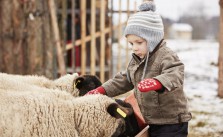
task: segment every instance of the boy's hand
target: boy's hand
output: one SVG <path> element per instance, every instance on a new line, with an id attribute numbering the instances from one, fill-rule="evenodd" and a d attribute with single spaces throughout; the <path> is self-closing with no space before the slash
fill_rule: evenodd
<path id="1" fill-rule="evenodd" d="M 145 79 L 138 83 L 138 89 L 142 92 L 157 91 L 163 88 L 162 84 L 158 81 L 159 80 L 148 78 L 150 79 Z"/>
<path id="2" fill-rule="evenodd" d="M 101 86 L 97 88 L 88 92 L 88 93 L 84 95 L 100 94 L 103 94 L 104 96 L 105 92 L 105 89 Z"/>

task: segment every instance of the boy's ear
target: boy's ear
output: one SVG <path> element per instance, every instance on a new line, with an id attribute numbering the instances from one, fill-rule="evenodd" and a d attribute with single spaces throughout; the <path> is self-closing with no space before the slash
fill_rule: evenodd
<path id="1" fill-rule="evenodd" d="M 84 78 L 82 77 L 78 77 L 74 82 L 75 87 L 78 89 L 79 89 L 83 86 L 82 82 L 83 84 Z"/>

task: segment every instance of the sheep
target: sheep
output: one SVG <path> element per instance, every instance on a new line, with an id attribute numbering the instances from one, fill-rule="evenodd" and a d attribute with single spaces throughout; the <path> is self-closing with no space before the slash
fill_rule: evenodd
<path id="1" fill-rule="evenodd" d="M 75 98 L 70 94 L 66 92 L 61 92 L 60 90 L 56 90 L 44 89 L 48 92 L 30 92 L 29 90 L 25 90 L 22 92 L 16 92 L 13 90 L 8 90 L 0 89 L 0 107 L 1 111 L 0 116 L 0 137 L 7 137 L 11 136 L 16 137 L 21 137 L 40 136 L 44 137 L 48 136 L 79 137 L 114 137 L 123 136 L 124 131 L 126 130 L 125 126 L 125 122 L 124 118 L 119 115 L 116 110 L 119 106 L 114 100 L 104 95 L 89 95 L 81 97 Z M 129 116 L 128 110 L 122 107 L 119 107 Z"/>
<path id="2" fill-rule="evenodd" d="M 52 88 L 52 80 L 49 79 L 44 76 L 32 75 L 20 75 L 14 74 L 0 73 L 0 80 L 3 81 L 7 81 L 12 82 L 10 81 L 14 82 L 12 81 L 16 82 L 19 81 L 25 83 L 25 84 L 29 84 L 39 86 L 41 87 Z M 76 77 L 79 75 L 76 73 L 74 73 L 73 76 Z M 66 77 L 68 76 L 66 75 L 65 75 Z"/>
<path id="3" fill-rule="evenodd" d="M 96 88 L 101 85 L 101 83 L 98 77 L 93 75 L 84 75 L 80 76 L 79 77 L 77 73 L 69 74 L 68 74 L 59 78 L 55 80 L 51 80 L 43 76 L 31 75 L 17 75 L 2 73 L 0 73 L 0 84 L 1 82 L 0 88 L 3 89 L 9 90 L 10 89 L 17 91 L 23 91 L 24 89 L 35 90 L 36 87 L 39 87 L 51 89 L 59 89 L 70 93 L 75 97 L 79 96 L 83 96 L 85 94 L 89 91 Z"/>
<path id="4" fill-rule="evenodd" d="M 65 93 L 60 93 L 60 99 L 62 98 L 66 100 L 66 99 L 70 100 L 72 96 L 73 96 L 77 97 L 78 96 L 82 96 L 88 92 L 88 91 L 96 88 L 101 85 L 101 83 L 98 77 L 91 75 L 85 75 L 79 76 L 75 73 L 71 75 L 69 74 L 66 75 L 61 77 L 60 78 L 53 81 L 46 78 L 42 76 L 38 76 L 24 75 L 26 76 L 18 75 L 14 75 L 2 73 L 0 73 L 0 92 L 19 92 L 17 91 L 23 92 L 28 95 L 33 95 L 37 93 L 31 93 L 34 92 L 49 92 L 49 93 L 54 92 L 65 92 Z M 116 100 L 120 106 L 125 107 L 122 109 L 128 109 L 128 116 L 124 118 L 126 130 L 123 132 L 122 136 L 135 136 L 138 131 L 139 131 L 137 126 L 138 126 L 134 115 L 133 110 L 130 104 L 127 104 L 122 101 L 118 101 Z M 71 94 L 73 95 L 71 96 L 63 96 L 66 92 Z M 115 109 L 111 109 L 112 111 L 107 110 L 110 114 L 114 113 L 113 110 Z M 48 93 L 42 93 L 41 94 L 48 96 Z M 117 115 L 113 117 L 117 117 L 120 115 Z M 23 95 L 22 93 L 19 95 Z"/>
<path id="5" fill-rule="evenodd" d="M 78 77 L 78 75 L 77 73 L 71 74 L 73 75 L 68 74 L 59 78 L 59 79 L 54 80 L 54 81 L 47 78 L 43 76 L 31 75 L 17 75 L 2 73 L 0 73 L 0 82 L 2 83 L 0 86 L 0 88 L 5 89 L 14 89 L 17 91 L 24 91 L 22 90 L 27 89 L 31 90 L 32 89 L 31 86 L 35 87 L 34 88 L 34 90 L 36 86 L 41 87 L 52 89 L 56 89 L 65 90 L 68 92 L 72 93 L 73 91 L 73 83 L 74 79 Z"/>

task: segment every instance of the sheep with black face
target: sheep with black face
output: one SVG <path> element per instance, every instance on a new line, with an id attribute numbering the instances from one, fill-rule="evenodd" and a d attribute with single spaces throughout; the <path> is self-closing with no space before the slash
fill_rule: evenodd
<path id="1" fill-rule="evenodd" d="M 78 96 L 82 96 L 88 92 L 89 91 L 101 85 L 101 83 L 97 76 L 91 75 L 84 75 L 80 76 L 76 73 L 71 74 L 67 74 L 55 80 L 52 80 L 47 78 L 43 76 L 31 75 L 15 75 L 3 73 L 0 73 L 0 84 L 1 82 L 0 88 L 2 89 L 9 90 L 9 89 L 17 91 L 30 90 L 35 90 L 35 87 L 40 87 L 50 89 L 58 89 L 62 91 L 65 91 L 72 94 L 72 95 L 76 97 Z"/>
<path id="2" fill-rule="evenodd" d="M 57 106 L 54 100 L 64 103 L 57 105 L 69 108 L 71 112 L 75 112 L 75 114 L 81 114 L 80 118 L 85 117 L 90 117 L 87 115 L 99 115 L 94 111 L 100 110 L 99 107 L 101 107 L 101 109 L 105 109 L 106 102 L 101 102 L 98 100 L 90 100 L 91 96 L 78 98 L 73 98 L 73 96 L 80 96 L 84 95 L 87 91 L 96 88 L 101 85 L 100 80 L 95 76 L 89 75 L 85 75 L 79 76 L 75 73 L 71 75 L 68 74 L 59 78 L 55 80 L 50 80 L 42 76 L 29 76 L 13 75 L 2 73 L 0 73 L 0 83 L 1 81 L 0 89 L 1 95 L 4 99 L 0 104 L 2 112 L 3 112 L 8 108 L 7 115 L 12 115 L 18 118 L 15 114 L 19 114 L 20 119 L 14 119 L 13 121 L 19 120 L 20 122 L 12 124 L 15 129 L 12 129 L 14 133 L 22 129 L 18 129 L 17 129 L 15 124 L 24 123 L 23 118 L 26 117 L 25 115 L 37 116 L 37 119 L 44 119 L 45 117 L 49 118 L 52 116 L 48 116 L 44 109 L 46 109 L 51 115 L 60 116 L 60 113 L 66 117 L 71 114 L 66 114 L 59 112 L 64 109 Z M 122 119 L 118 126 L 114 123 L 111 125 L 116 126 L 117 130 L 112 130 L 114 131 L 113 136 L 126 136 L 130 137 L 135 136 L 138 132 L 138 128 L 133 126 L 137 126 L 133 111 L 130 104 L 130 106 L 123 102 L 117 101 L 119 105 L 113 101 L 106 110 L 108 114 L 120 119 Z M 6 127 L 5 122 L 10 120 L 6 119 L 5 112 L 0 115 L 0 120 L 2 127 L 0 130 L 0 135 L 4 136 L 9 134 L 4 134 Z M 100 118 L 98 121 L 91 121 L 87 120 L 88 124 L 103 124 Z M 117 112 L 117 108 L 121 108 L 121 110 L 126 114 L 124 116 Z M 37 105 L 34 111 L 28 107 L 33 107 L 32 102 Z M 75 109 L 70 108 L 72 103 L 75 103 Z M 58 124 L 64 125 L 63 121 L 58 121 Z M 83 114 L 78 111 L 83 111 L 86 115 L 81 115 Z M 25 107 L 24 113 L 19 111 L 22 111 L 23 107 Z M 82 109 L 85 105 L 87 110 Z M 94 105 L 90 107 L 86 105 L 89 105 L 89 104 Z M 25 136 L 30 136 L 22 133 L 21 134 Z M 8 103 L 7 103 L 7 98 L 10 98 Z M 41 124 L 37 127 L 45 126 Z M 19 91 L 24 93 L 15 93 Z M 57 115 L 53 113 L 58 111 Z M 53 121 L 55 119 L 54 116 L 52 118 Z M 44 130 L 42 134 L 46 134 Z M 70 104 L 66 102 L 73 102 Z M 91 135 L 88 130 L 89 136 Z M 23 98 L 18 100 L 17 98 Z M 72 101 L 75 99 L 78 101 Z M 107 99 L 111 101 L 113 99 Z M 88 111 L 91 109 L 93 109 L 92 111 Z M 111 123 L 108 123 L 110 127 Z M 17 100 L 19 102 L 14 102 Z M 17 125 L 19 128 L 21 127 Z"/>
<path id="3" fill-rule="evenodd" d="M 73 85 L 76 85 L 76 88 L 79 89 L 79 96 L 83 96 L 84 95 L 89 91 L 98 87 L 102 85 L 102 84 L 98 77 L 94 75 L 83 75 L 81 76 L 80 76 L 75 79 L 75 84 Z"/>

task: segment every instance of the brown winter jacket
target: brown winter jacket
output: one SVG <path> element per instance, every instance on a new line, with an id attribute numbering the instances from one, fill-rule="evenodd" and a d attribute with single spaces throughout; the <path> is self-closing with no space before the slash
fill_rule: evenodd
<path id="1" fill-rule="evenodd" d="M 139 105 L 140 109 L 145 120 L 149 124 L 173 124 L 177 123 L 186 122 L 191 119 L 191 114 L 188 110 L 187 101 L 183 90 L 184 72 L 184 64 L 181 62 L 176 54 L 166 46 L 166 42 L 164 41 L 159 45 L 158 45 L 154 51 L 149 55 L 148 65 L 146 71 L 145 78 L 154 78 L 160 81 L 165 88 L 165 90 L 162 94 L 155 91 L 146 92 L 142 93 L 137 89 L 137 85 L 141 80 L 143 70 L 145 62 L 145 60 L 141 61 L 133 54 L 133 57 L 127 69 L 128 70 L 131 81 L 130 83 L 127 78 L 126 72 L 121 72 L 115 75 L 114 78 L 109 80 L 102 85 L 105 90 L 107 95 L 111 97 L 119 95 L 127 92 L 134 89 L 134 93 Z"/>

